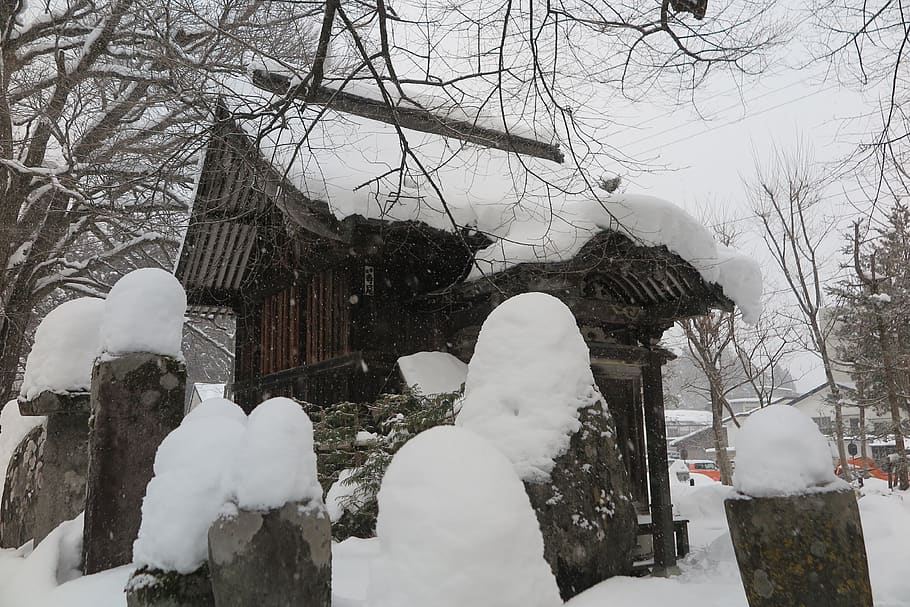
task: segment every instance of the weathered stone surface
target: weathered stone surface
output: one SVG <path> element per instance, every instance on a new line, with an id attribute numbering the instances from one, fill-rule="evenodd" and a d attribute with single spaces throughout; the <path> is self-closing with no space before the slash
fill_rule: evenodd
<path id="1" fill-rule="evenodd" d="M 31 401 L 18 401 L 21 415 L 47 415 L 45 442 L 41 460 L 41 471 L 36 485 L 34 535 L 36 545 L 62 522 L 73 519 L 84 510 L 88 461 L 88 425 L 90 401 L 88 394 L 62 395 L 45 391 Z"/>
<path id="2" fill-rule="evenodd" d="M 840 607 L 864 607 L 873 605 L 862 529 L 855 494 L 848 490 L 783 497 L 729 499 L 725 501 L 726 514 L 737 559 L 750 607 L 811 606 Z"/>
<path id="3" fill-rule="evenodd" d="M 540 524 L 545 546 L 545 557 L 554 572 L 562 596 L 565 601 L 611 576 L 630 574 L 637 531 L 637 517 L 630 493 L 630 481 L 616 444 L 612 419 L 599 402 L 580 412 L 581 427 L 571 439 L 569 450 L 557 459 L 549 482 L 537 484 L 524 483 Z"/>
<path id="4" fill-rule="evenodd" d="M 135 353 L 98 363 L 93 372 L 91 402 L 93 415 L 89 441 L 89 460 L 85 518 L 84 557 L 85 573 L 89 574 L 129 563 L 132 559 L 132 544 L 137 535 L 141 520 L 141 503 L 148 483 L 153 475 L 153 463 L 157 448 L 170 431 L 177 427 L 182 419 L 186 372 L 184 364 L 172 357 L 141 353 Z"/>
<path id="5" fill-rule="evenodd" d="M 216 607 L 248 607 L 254 605 L 267 605 L 271 607 L 329 607 L 331 603 L 331 525 L 324 505 L 289 503 L 278 509 L 265 512 L 239 511 L 235 516 L 217 519 L 209 531 L 209 562 Z"/>
<path id="6" fill-rule="evenodd" d="M 127 607 L 215 607 L 209 572 L 206 564 L 191 574 L 180 574 L 176 572 L 167 572 L 155 569 L 142 568 L 133 573 L 126 589 Z"/>
<path id="7" fill-rule="evenodd" d="M 35 536 L 36 502 L 40 481 L 42 454 L 45 444 L 46 429 L 43 424 L 32 429 L 22 440 L 11 456 L 7 469 L 0 510 L 0 548 L 17 548 Z"/>

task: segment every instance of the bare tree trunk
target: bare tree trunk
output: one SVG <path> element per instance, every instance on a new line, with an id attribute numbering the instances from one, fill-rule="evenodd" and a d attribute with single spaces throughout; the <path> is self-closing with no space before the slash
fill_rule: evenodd
<path id="1" fill-rule="evenodd" d="M 723 422 L 724 412 L 726 408 L 726 400 L 723 395 L 723 390 L 713 381 L 710 389 L 712 412 L 712 426 L 714 437 L 714 443 L 716 462 L 720 471 L 721 481 L 723 485 L 732 485 L 732 480 L 733 472 L 729 454 L 726 434 Z"/>
<path id="2" fill-rule="evenodd" d="M 898 386 L 895 374 L 893 349 L 894 345 L 883 319 L 878 315 L 877 321 L 882 355 L 883 371 L 885 377 L 886 393 L 892 420 L 892 427 L 898 459 L 897 478 L 899 489 L 903 491 L 910 488 L 904 442 L 901 424 L 900 399 L 898 392 Z"/>

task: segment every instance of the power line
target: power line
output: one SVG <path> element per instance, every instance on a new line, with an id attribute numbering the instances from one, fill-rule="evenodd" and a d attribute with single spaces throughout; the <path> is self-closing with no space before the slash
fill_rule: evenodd
<path id="1" fill-rule="evenodd" d="M 827 91 L 837 87 L 839 85 L 835 84 L 768 107 L 753 113 L 747 113 L 746 115 L 719 125 L 705 129 L 699 132 L 670 141 L 671 142 L 662 143 L 637 154 L 630 154 L 630 156 L 645 156 L 659 150 L 682 142 L 691 140 L 702 135 L 730 126 L 775 110 L 800 101 Z M 689 125 L 682 125 L 658 133 L 649 137 L 649 139 L 671 132 L 680 128 L 684 128 Z"/>

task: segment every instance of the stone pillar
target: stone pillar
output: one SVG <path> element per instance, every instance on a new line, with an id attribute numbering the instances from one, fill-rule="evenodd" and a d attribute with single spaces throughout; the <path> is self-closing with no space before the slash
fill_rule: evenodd
<path id="1" fill-rule="evenodd" d="M 207 566 L 203 566 L 191 574 L 182 574 L 154 569 L 141 568 L 134 572 L 129 581 L 125 590 L 127 607 L 214 607 L 212 588 Z"/>
<path id="2" fill-rule="evenodd" d="M 873 605 L 863 534 L 855 495 L 852 490 L 844 490 L 783 497 L 749 497 L 726 499 L 725 509 L 738 564 L 750 607 L 778 607 L 784 605 L 823 605 L 827 607 L 869 607 Z"/>
<path id="3" fill-rule="evenodd" d="M 64 395 L 46 391 L 34 399 L 27 401 L 19 400 L 20 414 L 24 416 L 47 416 L 45 439 L 35 501 L 34 541 L 36 545 L 62 522 L 75 518 L 85 507 L 86 483 L 88 464 L 88 426 L 90 406 L 90 398 L 88 393 L 79 393 Z"/>
<path id="4" fill-rule="evenodd" d="M 178 426 L 183 417 L 186 371 L 184 363 L 173 357 L 146 353 L 131 353 L 100 362 L 94 368 L 91 394 L 92 426 L 90 430 L 88 480 L 83 547 L 85 575 L 132 562 L 132 545 L 137 536 L 141 520 L 141 505 L 147 486 L 153 475 L 153 463 L 158 447 L 168 433 Z"/>
<path id="5" fill-rule="evenodd" d="M 667 442 L 665 424 L 661 367 L 662 361 L 658 353 L 650 352 L 648 361 L 642 369 L 643 399 L 647 448 L 651 514 L 654 544 L 654 573 L 663 574 L 676 565 L 676 554 L 668 471 Z"/>
<path id="6" fill-rule="evenodd" d="M 11 455 L 6 474 L 2 498 L 0 502 L 0 548 L 18 548 L 34 536 L 36 502 L 40 471 L 41 459 L 45 443 L 45 428 L 43 424 L 35 427 L 23 438 Z"/>
<path id="7" fill-rule="evenodd" d="M 616 432 L 611 418 L 601 402 L 579 410 L 580 429 L 572 435 L 567 452 L 557 458 L 549 480 L 542 483 L 525 483 L 525 488 L 538 520 L 544 541 L 544 556 L 553 571 L 562 599 L 566 600 L 613 576 L 630 574 L 632 567 L 632 558 L 638 529 L 636 512 L 630 492 L 630 481 L 616 442 Z"/>
<path id="8" fill-rule="evenodd" d="M 288 502 L 281 508 L 263 512 L 240 510 L 235 515 L 218 519 L 209 530 L 209 567 L 216 607 L 249 607 L 253 605 L 293 605 L 303 607 L 331 607 L 331 523 L 321 499 L 319 504 L 312 503 Z"/>

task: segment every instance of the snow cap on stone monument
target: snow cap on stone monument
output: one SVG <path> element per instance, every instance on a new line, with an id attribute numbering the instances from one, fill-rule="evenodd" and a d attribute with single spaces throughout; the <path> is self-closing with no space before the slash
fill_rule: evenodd
<path id="1" fill-rule="evenodd" d="M 92 370 L 99 346 L 99 330 L 104 308 L 104 299 L 86 297 L 71 300 L 60 304 L 43 319 L 36 330 L 33 347 L 27 359 L 25 372 L 20 391 L 20 397 L 30 401 L 43 392 L 48 391 L 60 394 L 86 392 L 90 391 Z"/>
<path id="2" fill-rule="evenodd" d="M 571 437 L 580 428 L 579 411 L 599 399 L 590 365 L 589 351 L 572 312 L 562 301 L 546 293 L 532 292 L 513 296 L 497 307 L 484 322 L 468 369 L 463 403 L 455 423 L 490 440 L 511 461 L 523 481 L 542 482 L 548 479 L 557 458 L 568 450 Z"/>
<path id="3" fill-rule="evenodd" d="M 184 316 L 187 304 L 185 291 L 175 276 L 163 270 L 155 268 L 145 268 L 131 272 L 120 279 L 112 288 L 106 300 L 102 324 L 100 349 L 103 354 L 115 356 L 133 352 L 141 352 L 180 357 Z"/>

